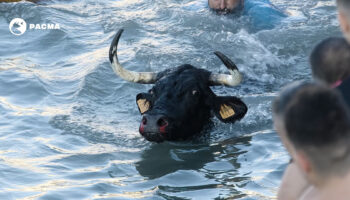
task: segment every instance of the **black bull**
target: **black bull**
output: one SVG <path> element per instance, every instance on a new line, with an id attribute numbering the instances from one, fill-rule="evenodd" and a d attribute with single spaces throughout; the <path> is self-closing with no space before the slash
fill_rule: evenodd
<path id="1" fill-rule="evenodd" d="M 119 30 L 112 42 L 109 53 L 109 58 L 113 69 L 117 75 L 128 81 L 145 84 L 154 84 L 153 88 L 146 93 L 137 94 L 136 101 L 139 110 L 142 116 L 142 120 L 138 131 L 149 141 L 162 142 L 165 140 L 183 140 L 195 134 L 200 132 L 209 121 L 212 111 L 220 121 L 227 123 L 232 123 L 243 118 L 247 111 L 247 106 L 239 98 L 232 96 L 216 96 L 209 86 L 220 85 L 235 86 L 241 82 L 242 77 L 235 64 L 223 54 L 219 52 L 214 52 L 230 71 L 230 75 L 224 74 L 215 74 L 203 69 L 199 69 L 188 64 L 182 65 L 173 69 L 169 69 L 158 73 L 146 72 L 136 72 L 127 70 L 122 67 L 118 60 L 117 53 L 117 46 L 123 30 Z"/>

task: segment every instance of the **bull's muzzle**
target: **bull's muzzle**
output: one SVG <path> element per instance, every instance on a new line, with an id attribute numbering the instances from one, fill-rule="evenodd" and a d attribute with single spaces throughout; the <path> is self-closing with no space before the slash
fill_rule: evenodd
<path id="1" fill-rule="evenodd" d="M 167 129 L 169 125 L 169 122 L 165 116 L 163 115 L 158 114 L 154 115 L 144 114 L 141 121 L 139 130 L 140 134 L 150 141 L 160 142 L 164 140 L 166 138 L 164 138 L 167 133 Z"/>

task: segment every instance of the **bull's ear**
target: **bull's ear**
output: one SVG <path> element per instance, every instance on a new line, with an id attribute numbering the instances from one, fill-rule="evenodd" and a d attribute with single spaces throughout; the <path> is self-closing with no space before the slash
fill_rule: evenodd
<path id="1" fill-rule="evenodd" d="M 141 93 L 137 95 L 136 100 L 137 105 L 139 110 L 141 114 L 143 114 L 148 111 L 151 107 L 152 106 L 151 103 L 150 99 L 149 94 L 145 93 Z"/>
<path id="2" fill-rule="evenodd" d="M 246 105 L 243 101 L 236 97 L 215 97 L 215 102 L 213 106 L 213 110 L 217 118 L 222 121 L 226 123 L 233 123 L 237 120 L 238 120 L 242 119 L 245 115 L 248 109 Z"/>

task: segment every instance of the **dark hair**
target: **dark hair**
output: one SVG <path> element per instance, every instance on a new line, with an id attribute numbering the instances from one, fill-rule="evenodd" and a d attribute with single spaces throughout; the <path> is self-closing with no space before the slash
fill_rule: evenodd
<path id="1" fill-rule="evenodd" d="M 337 91 L 325 86 L 309 83 L 297 90 L 286 107 L 284 120 L 287 134 L 292 143 L 297 147 L 315 147 L 320 148 L 329 146 L 340 143 L 338 141 L 344 141 L 350 138 L 350 116 L 344 101 L 341 96 Z"/>
<path id="2" fill-rule="evenodd" d="M 316 46 L 310 56 L 310 60 L 312 71 L 313 77 L 323 81 L 330 85 L 340 80 L 343 80 L 350 76 L 350 46 L 344 38 L 339 38 L 333 37 L 324 40 Z"/>

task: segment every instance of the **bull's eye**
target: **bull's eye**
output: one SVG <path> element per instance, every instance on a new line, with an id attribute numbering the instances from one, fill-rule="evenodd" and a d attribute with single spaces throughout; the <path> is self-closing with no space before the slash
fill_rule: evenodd
<path id="1" fill-rule="evenodd" d="M 152 96 L 154 93 L 153 89 L 150 89 L 149 92 Z"/>
<path id="2" fill-rule="evenodd" d="M 196 90 L 192 90 L 192 95 L 197 95 L 198 93 L 198 91 Z"/>

